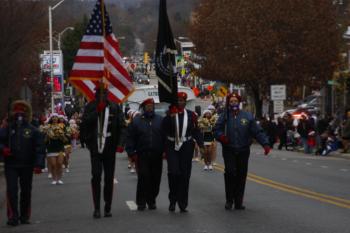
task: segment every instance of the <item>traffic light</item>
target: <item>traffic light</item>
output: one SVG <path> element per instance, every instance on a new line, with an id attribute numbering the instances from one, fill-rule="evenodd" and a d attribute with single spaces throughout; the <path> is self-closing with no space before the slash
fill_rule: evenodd
<path id="1" fill-rule="evenodd" d="M 145 52 L 144 55 L 144 64 L 148 64 L 149 62 L 150 57 L 149 56 L 148 52 Z"/>

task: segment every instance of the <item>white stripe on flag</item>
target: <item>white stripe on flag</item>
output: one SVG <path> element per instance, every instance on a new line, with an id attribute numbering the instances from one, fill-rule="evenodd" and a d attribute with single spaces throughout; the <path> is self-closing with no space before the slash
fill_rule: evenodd
<path id="1" fill-rule="evenodd" d="M 103 50 L 99 50 L 85 49 L 79 49 L 77 55 L 77 56 L 81 56 L 81 57 L 85 56 L 98 57 L 103 57 L 104 55 L 104 54 Z"/>
<path id="2" fill-rule="evenodd" d="M 112 45 L 110 45 L 106 39 L 105 41 L 105 47 L 109 52 L 118 62 L 123 68 L 124 66 L 124 69 L 127 69 L 125 64 L 124 61 L 119 54 Z"/>
<path id="3" fill-rule="evenodd" d="M 73 68 L 73 70 L 80 70 L 97 71 L 103 71 L 104 69 L 104 64 L 96 63 L 74 63 Z"/>
<path id="4" fill-rule="evenodd" d="M 103 43 L 103 38 L 102 36 L 92 35 L 84 35 L 82 39 L 82 42 L 98 42 Z"/>
<path id="5" fill-rule="evenodd" d="M 133 88 L 133 87 L 132 83 L 125 78 L 127 77 L 124 77 L 111 63 L 110 64 L 108 60 L 105 60 L 106 64 L 107 71 L 108 69 L 112 75 L 117 79 L 126 87 L 128 88 L 126 89 L 132 90 Z"/>
<path id="6" fill-rule="evenodd" d="M 95 90 L 95 86 L 96 86 L 92 81 L 88 80 L 84 80 L 83 82 L 94 94 Z"/>
<path id="7" fill-rule="evenodd" d="M 111 85 L 110 84 L 109 90 L 111 93 L 119 99 L 122 100 L 125 96 L 124 94 L 119 91 L 120 90 L 115 87 Z"/>

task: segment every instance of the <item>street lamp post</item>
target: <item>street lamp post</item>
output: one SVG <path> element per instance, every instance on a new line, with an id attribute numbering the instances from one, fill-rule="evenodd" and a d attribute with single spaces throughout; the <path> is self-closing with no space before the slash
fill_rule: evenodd
<path id="1" fill-rule="evenodd" d="M 53 47 L 52 24 L 52 11 L 62 3 L 66 0 L 62 0 L 55 5 L 52 8 L 50 5 L 48 9 L 49 13 L 49 37 L 50 55 L 50 77 L 51 95 L 51 113 L 55 112 L 54 111 L 54 87 L 53 66 Z"/>
<path id="2" fill-rule="evenodd" d="M 346 59 L 347 57 L 347 64 L 346 68 L 347 74 L 350 69 L 350 25 L 349 27 L 348 25 L 346 33 L 345 31 L 342 38 L 345 39 L 347 46 Z M 344 104 L 343 102 L 344 107 L 344 111 L 346 109 L 347 105 L 347 96 L 348 92 L 347 88 L 347 81 L 345 78 L 344 87 L 343 98 Z M 346 78 L 348 78 L 347 76 Z"/>
<path id="3" fill-rule="evenodd" d="M 73 32 L 74 28 L 75 27 L 66 27 L 64 30 L 59 33 L 58 34 L 58 42 L 57 40 L 58 44 L 58 50 L 61 50 L 61 38 L 64 33 L 68 30 L 72 30 Z"/>

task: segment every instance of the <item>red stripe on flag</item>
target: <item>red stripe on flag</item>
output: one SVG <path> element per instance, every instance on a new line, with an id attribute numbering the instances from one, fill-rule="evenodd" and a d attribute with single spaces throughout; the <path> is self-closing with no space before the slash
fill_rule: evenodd
<path id="1" fill-rule="evenodd" d="M 120 81 L 120 80 L 114 76 L 112 75 L 114 74 L 109 73 L 107 76 L 107 80 L 114 86 L 122 93 L 126 96 L 131 91 L 121 82 Z"/>
<path id="2" fill-rule="evenodd" d="M 80 45 L 80 49 L 91 49 L 102 50 L 103 48 L 103 43 L 99 42 L 81 42 Z"/>
<path id="3" fill-rule="evenodd" d="M 114 93 L 108 92 L 108 98 L 110 101 L 119 103 L 122 101 L 114 95 L 112 94 Z"/>
<path id="4" fill-rule="evenodd" d="M 73 80 L 75 81 L 70 81 L 70 83 L 82 93 L 88 100 L 88 101 L 92 101 L 95 97 L 94 93 L 85 85 L 83 81 L 79 80 Z"/>
<path id="5" fill-rule="evenodd" d="M 120 51 L 119 46 L 119 44 L 116 40 L 115 41 L 111 35 L 107 35 L 109 36 L 106 36 L 106 39 L 109 43 L 116 51 L 119 55 L 121 57 L 122 57 Z"/>
<path id="6" fill-rule="evenodd" d="M 110 51 L 107 51 L 105 55 L 107 60 L 122 74 L 127 81 L 131 82 L 131 76 L 130 78 L 129 74 L 125 68 L 117 61 L 113 55 L 108 52 Z"/>
<path id="7" fill-rule="evenodd" d="M 84 77 L 99 78 L 103 77 L 104 72 L 103 71 L 99 71 L 83 70 L 73 70 L 70 72 L 70 76 L 73 77 Z"/>
<path id="8" fill-rule="evenodd" d="M 80 63 L 104 63 L 104 59 L 103 57 L 99 57 L 85 56 L 76 56 L 74 60 L 75 62 Z"/>

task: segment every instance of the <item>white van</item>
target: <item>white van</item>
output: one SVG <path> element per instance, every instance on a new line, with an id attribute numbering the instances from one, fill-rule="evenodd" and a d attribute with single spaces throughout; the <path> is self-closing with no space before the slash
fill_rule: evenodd
<path id="1" fill-rule="evenodd" d="M 155 112 L 163 116 L 164 116 L 166 111 L 167 111 L 169 104 L 170 103 L 160 102 L 159 103 L 158 85 L 148 85 L 146 86 L 141 86 L 135 87 L 135 88 L 134 92 L 130 95 L 125 103 L 125 104 L 129 104 L 130 109 L 137 110 L 139 110 L 139 106 L 144 100 L 149 98 L 153 98 L 155 103 Z M 184 92 L 188 95 L 186 108 L 193 111 L 195 110 L 195 98 L 196 98 L 191 88 L 182 86 L 179 86 L 178 89 L 179 92 Z"/>

